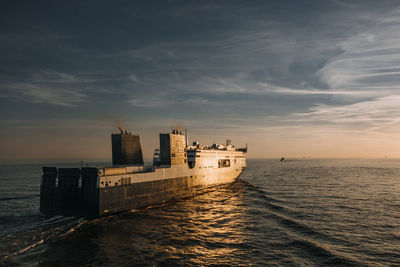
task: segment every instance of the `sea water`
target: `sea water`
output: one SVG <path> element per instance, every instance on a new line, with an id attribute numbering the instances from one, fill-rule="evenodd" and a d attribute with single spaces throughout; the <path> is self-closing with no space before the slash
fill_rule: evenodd
<path id="1" fill-rule="evenodd" d="M 162 205 L 91 220 L 81 218 L 57 216 L 44 216 L 39 213 L 39 189 L 42 164 L 16 164 L 0 165 L 0 265 L 106 265 L 177 266 L 198 265 L 217 266 L 264 265 L 291 266 L 353 266 L 400 265 L 400 160 L 382 159 L 355 160 L 295 159 L 282 162 L 277 159 L 249 159 L 247 169 L 235 183 L 210 189 L 202 195 Z M 55 166 L 74 166 L 64 163 Z"/>

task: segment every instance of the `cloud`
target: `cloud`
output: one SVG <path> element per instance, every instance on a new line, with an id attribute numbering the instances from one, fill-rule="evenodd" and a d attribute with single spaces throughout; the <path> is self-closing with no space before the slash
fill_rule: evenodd
<path id="1" fill-rule="evenodd" d="M 395 10 L 384 17 L 373 27 L 341 42 L 340 46 L 343 51 L 340 55 L 331 58 L 317 73 L 321 80 L 329 85 L 329 90 L 297 90 L 277 88 L 276 92 L 292 94 L 331 94 L 336 103 L 332 104 L 327 103 L 310 107 L 308 112 L 293 113 L 282 120 L 288 123 L 294 123 L 298 125 L 319 125 L 332 126 L 347 131 L 363 132 L 367 134 L 373 132 L 392 133 L 400 130 L 398 124 L 400 116 L 400 85 L 400 66 L 400 25 L 399 10 Z"/>
<path id="2" fill-rule="evenodd" d="M 74 106 L 76 103 L 83 102 L 87 96 L 84 94 L 77 92 L 73 90 L 63 89 L 32 84 L 24 83 L 18 83 L 14 84 L 8 85 L 8 88 L 19 92 L 19 100 L 23 102 L 38 103 L 43 103 L 64 106 Z"/>
<path id="3" fill-rule="evenodd" d="M 30 78 L 24 82 L 6 83 L 2 86 L 8 91 L 2 93 L 0 97 L 5 97 L 13 99 L 16 101 L 32 103 L 43 103 L 62 106 L 73 106 L 80 102 L 84 102 L 87 97 L 87 95 L 82 92 L 82 87 L 77 86 L 84 82 L 84 81 L 77 77 L 66 73 L 47 71 L 33 73 Z"/>
<path id="4" fill-rule="evenodd" d="M 389 90 L 391 94 L 396 94 L 400 93 L 398 85 L 400 81 L 400 34 L 399 27 L 400 25 L 399 10 L 395 10 L 387 15 L 376 25 L 367 31 L 358 34 L 340 43 L 343 53 L 330 59 L 325 66 L 318 71 L 318 76 L 334 90 L 367 92 L 365 91 L 373 91 L 380 96 L 386 96 Z"/>
<path id="5" fill-rule="evenodd" d="M 371 131 L 396 131 L 400 130 L 400 109 L 398 108 L 400 105 L 400 95 L 390 95 L 388 96 L 382 97 L 367 101 L 358 102 L 350 105 L 334 106 L 320 106 L 312 108 L 310 112 L 293 114 L 289 117 L 292 122 L 321 125 L 334 125 L 342 127 L 345 129 L 351 129 L 355 131 L 362 131 L 366 132 Z"/>

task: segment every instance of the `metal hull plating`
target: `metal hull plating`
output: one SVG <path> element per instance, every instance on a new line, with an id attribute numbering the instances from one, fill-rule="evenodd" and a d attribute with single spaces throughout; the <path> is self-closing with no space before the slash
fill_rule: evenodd
<path id="1" fill-rule="evenodd" d="M 214 186 L 232 183 L 239 177 L 243 170 L 238 168 L 214 169 L 205 169 L 201 171 L 198 169 L 189 169 L 184 166 L 175 166 L 171 168 L 159 168 L 149 172 L 120 175 L 114 175 L 99 177 L 103 180 L 120 179 L 130 177 L 132 183 L 123 185 L 100 187 L 95 186 L 99 179 L 98 174 L 99 169 L 95 168 L 69 169 L 58 169 L 58 176 L 56 171 L 43 175 L 41 189 L 41 194 L 40 211 L 46 214 L 72 216 L 93 217 L 125 211 L 143 208 L 152 205 L 161 204 L 173 200 L 189 197 L 203 192 L 207 189 Z M 80 188 L 77 186 L 82 178 L 82 183 Z"/>
<path id="2" fill-rule="evenodd" d="M 195 174 L 173 178 L 165 178 L 160 180 L 156 180 L 120 186 L 110 187 L 100 189 L 99 194 L 99 215 L 143 208 L 147 206 L 164 203 L 173 200 L 192 196 L 201 193 L 206 189 L 218 185 L 233 183 L 240 175 L 242 170 L 228 172 L 221 170 L 216 170 L 214 175 L 207 176 L 204 174 Z"/>

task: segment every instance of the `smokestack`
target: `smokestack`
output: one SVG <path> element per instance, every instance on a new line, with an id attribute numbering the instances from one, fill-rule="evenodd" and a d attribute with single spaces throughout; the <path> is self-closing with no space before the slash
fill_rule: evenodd
<path id="1" fill-rule="evenodd" d="M 185 130 L 185 138 L 186 148 L 188 145 L 188 132 L 186 128 Z"/>
<path id="2" fill-rule="evenodd" d="M 123 134 L 124 130 L 124 128 L 125 128 L 123 123 L 118 119 L 113 119 L 113 121 L 112 119 L 113 123 L 116 127 L 117 128 L 119 129 L 121 134 Z"/>

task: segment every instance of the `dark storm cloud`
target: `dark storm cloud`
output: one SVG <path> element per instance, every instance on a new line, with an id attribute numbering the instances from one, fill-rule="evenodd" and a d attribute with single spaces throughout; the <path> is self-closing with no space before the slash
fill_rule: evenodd
<path id="1" fill-rule="evenodd" d="M 168 1 L 148 4 L 144 2 L 133 5 L 129 3 L 111 4 L 107 2 L 60 3 L 46 2 L 9 3 L 2 8 L 4 13 L 2 25 L 2 74 L 4 91 L 16 91 L 34 102 L 70 105 L 97 98 L 96 91 L 109 92 L 112 97 L 116 91 L 127 96 L 138 94 L 143 90 L 156 92 L 182 87 L 189 91 L 193 83 L 197 83 L 200 91 L 212 89 L 207 83 L 218 83 L 218 79 L 228 79 L 232 83 L 245 83 L 241 86 L 255 87 L 254 82 L 269 82 L 275 85 L 290 87 L 325 87 L 314 74 L 331 56 L 340 53 L 335 41 L 337 33 L 331 31 L 327 34 L 321 31 L 335 22 L 322 15 L 331 13 L 331 8 L 336 8 L 341 16 L 345 12 L 335 2 L 322 4 L 318 1 L 304 3 L 278 1 L 269 3 L 255 2 L 251 5 L 240 1 L 227 3 L 207 2 Z M 36 76 L 48 76 L 46 81 L 42 81 Z M 341 35 L 343 39 L 343 29 L 338 25 Z"/>

